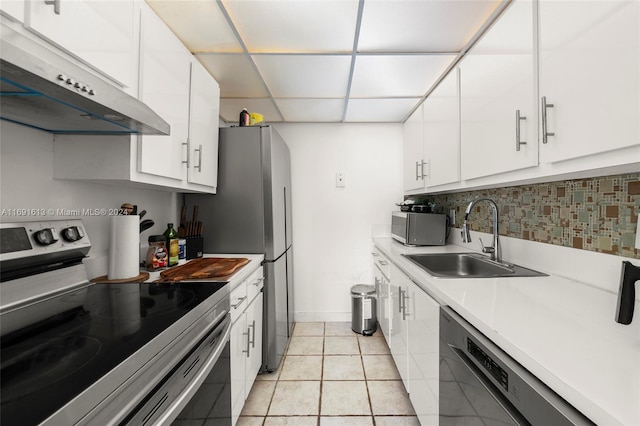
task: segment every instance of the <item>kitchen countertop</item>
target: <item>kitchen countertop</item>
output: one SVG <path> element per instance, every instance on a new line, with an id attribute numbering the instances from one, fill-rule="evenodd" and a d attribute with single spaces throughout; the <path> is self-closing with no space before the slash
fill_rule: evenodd
<path id="1" fill-rule="evenodd" d="M 227 258 L 247 258 L 250 262 L 242 267 L 224 281 L 229 281 L 230 286 L 230 290 L 232 290 L 244 280 L 250 276 L 256 269 L 260 267 L 262 262 L 264 259 L 264 255 L 250 254 L 204 254 L 203 257 L 208 258 L 214 257 Z M 153 272 L 149 272 L 149 277 L 148 281 L 151 282 L 159 278 L 160 278 L 160 271 Z M 205 279 L 201 281 L 211 281 L 211 279 Z"/>
<path id="2" fill-rule="evenodd" d="M 546 277 L 447 279 L 433 277 L 402 255 L 420 253 L 473 252 L 466 247 L 454 244 L 435 247 L 407 247 L 390 238 L 373 238 L 375 246 L 430 295 L 442 304 L 448 305 L 566 400 L 598 425 L 640 425 L 640 315 L 637 308 L 632 324 L 625 326 L 615 322 L 616 294 L 567 278 L 551 274 Z"/>

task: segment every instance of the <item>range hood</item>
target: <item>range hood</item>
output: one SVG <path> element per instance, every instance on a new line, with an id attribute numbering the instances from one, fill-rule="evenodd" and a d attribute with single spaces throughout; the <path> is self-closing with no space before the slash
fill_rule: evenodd
<path id="1" fill-rule="evenodd" d="M 170 131 L 170 125 L 144 103 L 86 70 L 79 65 L 57 54 L 53 51 L 20 33 L 4 28 L 0 45 L 0 118 L 9 121 L 57 134 L 145 134 L 168 135 Z"/>

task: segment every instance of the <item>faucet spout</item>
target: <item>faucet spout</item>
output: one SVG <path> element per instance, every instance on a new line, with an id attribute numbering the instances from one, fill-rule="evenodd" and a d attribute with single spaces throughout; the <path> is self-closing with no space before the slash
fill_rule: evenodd
<path id="1" fill-rule="evenodd" d="M 471 242 L 471 238 L 469 230 L 468 218 L 473 207 L 478 203 L 482 201 L 489 203 L 492 209 L 493 229 L 493 246 L 483 246 L 482 252 L 490 254 L 491 259 L 498 262 L 502 262 L 501 251 L 499 241 L 498 212 L 498 206 L 492 199 L 486 198 L 478 198 L 469 203 L 465 211 L 465 217 L 462 229 L 462 234 L 463 242 Z"/>
<path id="2" fill-rule="evenodd" d="M 616 312 L 616 322 L 627 325 L 630 324 L 633 318 L 635 301 L 635 283 L 640 280 L 640 267 L 635 266 L 628 261 L 623 261 L 620 282 L 620 287 L 618 297 Z"/>

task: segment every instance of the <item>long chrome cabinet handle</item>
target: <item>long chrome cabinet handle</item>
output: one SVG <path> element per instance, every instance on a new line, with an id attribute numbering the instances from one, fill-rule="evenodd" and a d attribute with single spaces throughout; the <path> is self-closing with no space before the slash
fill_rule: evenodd
<path id="1" fill-rule="evenodd" d="M 402 313 L 403 307 L 403 302 L 402 304 L 403 296 L 402 298 L 403 292 L 403 291 L 400 286 L 399 289 L 399 294 L 398 298 L 399 304 L 399 313 Z"/>
<path id="2" fill-rule="evenodd" d="M 254 348 L 255 348 L 255 332 L 256 328 L 255 325 L 255 320 L 253 320 L 251 325 L 248 327 L 252 329 L 252 335 L 250 341 L 251 347 Z"/>
<path id="3" fill-rule="evenodd" d="M 186 160 L 183 160 L 182 163 L 187 165 L 187 168 L 190 168 L 190 156 L 189 141 L 188 139 L 184 141 L 186 142 L 182 142 L 182 147 L 183 145 L 186 149 Z"/>
<path id="4" fill-rule="evenodd" d="M 247 332 L 242 334 L 247 336 L 247 350 L 242 350 L 242 352 L 247 354 L 247 358 L 251 357 L 250 356 L 250 347 L 251 349 L 250 340 L 250 335 L 249 328 L 247 328 Z"/>
<path id="5" fill-rule="evenodd" d="M 421 177 L 424 181 L 425 177 L 428 177 L 430 173 L 430 162 L 425 162 L 424 159 L 421 163 L 422 173 L 421 172 Z M 429 166 L 429 173 L 426 173 L 425 175 L 425 165 L 428 166 Z"/>
<path id="6" fill-rule="evenodd" d="M 198 173 L 202 171 L 202 144 L 200 144 L 198 149 L 193 150 L 198 152 L 198 165 L 193 167 L 195 168 L 193 169 L 197 169 Z"/>
<path id="7" fill-rule="evenodd" d="M 521 138 L 521 127 L 520 123 L 522 120 L 526 120 L 526 117 L 520 115 L 520 110 L 516 110 L 516 151 L 520 151 L 520 146 L 522 145 L 526 145 L 527 143 L 526 141 L 522 141 Z"/>
<path id="8" fill-rule="evenodd" d="M 548 124 L 547 119 L 547 108 L 553 108 L 555 104 L 548 104 L 546 100 L 546 96 L 542 96 L 542 130 L 543 144 L 548 144 L 548 136 L 555 136 L 555 133 L 547 131 Z"/>
<path id="9" fill-rule="evenodd" d="M 420 165 L 420 162 L 418 161 L 416 161 L 415 172 L 415 176 L 416 182 L 420 177 L 420 176 L 418 172 L 418 169 Z"/>

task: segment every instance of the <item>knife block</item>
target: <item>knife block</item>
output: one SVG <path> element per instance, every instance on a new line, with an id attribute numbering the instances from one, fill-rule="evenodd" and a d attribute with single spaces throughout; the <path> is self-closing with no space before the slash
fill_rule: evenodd
<path id="1" fill-rule="evenodd" d="M 188 260 L 203 257 L 203 236 L 190 236 L 192 237 L 186 236 L 186 259 Z"/>

